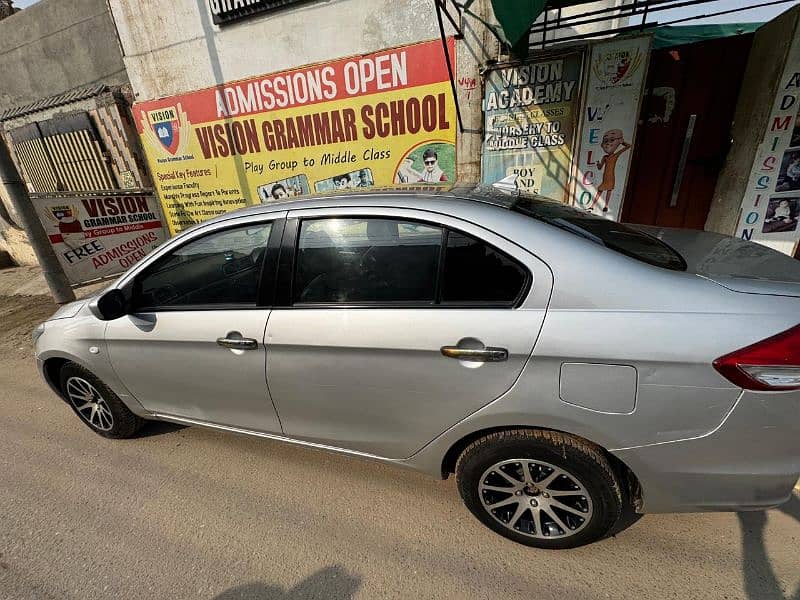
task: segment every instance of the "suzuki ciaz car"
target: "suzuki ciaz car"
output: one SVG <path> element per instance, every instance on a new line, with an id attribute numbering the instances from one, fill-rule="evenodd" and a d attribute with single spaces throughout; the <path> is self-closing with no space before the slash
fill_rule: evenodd
<path id="1" fill-rule="evenodd" d="M 639 512 L 764 509 L 788 500 L 800 469 L 800 267 L 795 260 L 753 243 L 702 232 L 635 229 L 546 200 L 479 189 L 434 193 L 372 193 L 276 203 L 233 212 L 189 229 L 160 247 L 95 298 L 66 305 L 35 331 L 37 363 L 45 380 L 87 426 L 108 439 L 133 437 L 148 419 L 203 426 L 372 459 L 442 477 L 455 474 L 460 494 L 469 510 L 490 529 L 517 542 L 542 548 L 568 548 L 606 537 L 629 506 Z"/>

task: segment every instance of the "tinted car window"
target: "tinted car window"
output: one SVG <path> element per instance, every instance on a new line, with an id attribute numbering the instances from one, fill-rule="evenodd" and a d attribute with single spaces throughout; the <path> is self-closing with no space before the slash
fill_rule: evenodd
<path id="1" fill-rule="evenodd" d="M 441 297 L 442 302 L 479 302 L 509 304 L 514 302 L 519 296 L 526 281 L 526 274 L 523 268 L 509 257 L 485 243 L 459 232 L 450 231 L 447 238 Z"/>
<path id="2" fill-rule="evenodd" d="M 649 264 L 673 270 L 686 270 L 686 264 L 681 255 L 670 246 L 654 237 L 619 223 L 602 218 L 553 201 L 523 196 L 511 196 L 510 209 L 590 240 L 608 248 Z"/>
<path id="3" fill-rule="evenodd" d="M 442 234 L 442 230 L 434 226 L 389 219 L 366 219 L 336 218 L 304 221 L 301 225 L 295 276 L 293 288 L 295 302 L 308 303 L 400 302 L 433 302 Z"/>
<path id="4" fill-rule="evenodd" d="M 255 304 L 260 273 L 271 228 L 271 222 L 217 232 L 188 243 L 156 261 L 136 282 L 135 304 L 139 307 L 163 307 L 216 304 Z"/>

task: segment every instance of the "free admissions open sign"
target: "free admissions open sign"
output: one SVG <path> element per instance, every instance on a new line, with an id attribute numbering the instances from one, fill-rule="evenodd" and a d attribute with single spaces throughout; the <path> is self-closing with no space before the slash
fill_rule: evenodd
<path id="1" fill-rule="evenodd" d="M 309 193 L 340 189 L 403 185 L 442 185 L 455 179 L 456 118 L 443 47 L 437 40 L 235 82 L 183 95 L 135 105 L 133 111 L 170 230 L 174 234 L 194 224 L 241 207 Z M 454 39 L 448 39 L 448 51 L 454 61 Z"/>
<path id="2" fill-rule="evenodd" d="M 151 193 L 121 192 L 96 195 L 90 194 L 67 194 L 60 196 L 35 195 L 32 199 L 38 215 L 59 260 L 70 282 L 74 284 L 82 283 L 121 273 L 135 264 L 166 239 L 157 202 Z"/>

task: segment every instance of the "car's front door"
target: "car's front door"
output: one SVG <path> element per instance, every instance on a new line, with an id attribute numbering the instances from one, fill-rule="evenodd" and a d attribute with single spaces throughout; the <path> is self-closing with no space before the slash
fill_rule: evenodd
<path id="1" fill-rule="evenodd" d="M 533 256 L 497 235 L 469 223 L 420 210 L 340 208 L 290 212 L 284 241 L 296 237 L 293 266 L 281 262 L 277 302 L 269 321 L 266 336 L 269 388 L 287 435 L 328 445 L 395 458 L 407 457 L 450 426 L 503 394 L 513 385 L 530 355 L 542 323 L 553 280 L 547 268 Z"/>
<path id="2" fill-rule="evenodd" d="M 270 310 L 267 290 L 273 286 L 283 218 L 238 223 L 200 235 L 155 260 L 137 276 L 133 285 L 133 313 L 108 323 L 106 331 L 107 346 L 113 366 L 127 388 L 146 409 L 157 414 L 268 432 L 282 431 L 266 386 L 264 333 Z"/>

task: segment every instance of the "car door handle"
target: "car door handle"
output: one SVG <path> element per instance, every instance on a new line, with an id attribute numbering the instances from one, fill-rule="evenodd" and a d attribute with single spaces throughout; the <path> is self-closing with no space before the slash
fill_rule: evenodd
<path id="1" fill-rule="evenodd" d="M 224 337 L 217 339 L 217 344 L 220 346 L 232 349 L 243 350 L 254 350 L 258 348 L 258 344 L 257 340 L 250 338 L 230 338 Z"/>
<path id="2" fill-rule="evenodd" d="M 441 351 L 443 356 L 460 360 L 476 362 L 500 362 L 508 360 L 508 352 L 506 348 L 492 347 L 486 347 L 482 349 L 473 349 L 463 348 L 456 346 L 442 346 Z"/>

